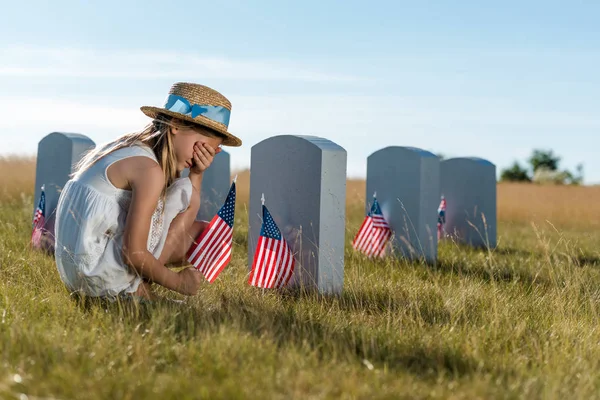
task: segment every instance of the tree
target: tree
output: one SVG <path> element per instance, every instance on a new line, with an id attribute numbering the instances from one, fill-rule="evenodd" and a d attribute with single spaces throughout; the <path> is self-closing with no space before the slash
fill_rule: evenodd
<path id="1" fill-rule="evenodd" d="M 579 163 L 576 167 L 577 174 L 573 177 L 571 183 L 577 185 L 579 185 L 583 183 L 583 179 L 584 175 L 583 170 L 583 164 Z"/>
<path id="2" fill-rule="evenodd" d="M 550 171 L 557 171 L 561 158 L 555 155 L 552 150 L 542 150 L 536 149 L 528 160 L 532 168 L 534 174 L 539 168 L 543 168 Z"/>
<path id="3" fill-rule="evenodd" d="M 576 167 L 576 173 L 574 174 L 568 171 L 564 171 L 567 173 L 566 183 L 573 185 L 581 185 L 583 182 L 583 165 L 579 163 Z"/>
<path id="4" fill-rule="evenodd" d="M 568 171 L 552 170 L 545 166 L 539 166 L 535 171 L 532 181 L 536 183 L 543 184 L 554 184 L 561 185 L 566 184 L 571 182 L 573 178 L 572 174 Z"/>
<path id="5" fill-rule="evenodd" d="M 531 170 L 521 166 L 516 160 L 512 166 L 501 171 L 500 181 L 525 182 L 532 182 L 541 184 L 580 185 L 583 183 L 583 164 L 577 165 L 575 173 L 565 170 L 563 171 L 559 169 L 561 158 L 551 150 L 546 150 L 534 149 L 528 161 L 531 166 Z"/>
<path id="6" fill-rule="evenodd" d="M 500 181 L 522 182 L 531 182 L 531 179 L 528 174 L 528 171 L 523 167 L 516 161 L 515 161 L 511 167 L 503 170 L 501 173 Z"/>

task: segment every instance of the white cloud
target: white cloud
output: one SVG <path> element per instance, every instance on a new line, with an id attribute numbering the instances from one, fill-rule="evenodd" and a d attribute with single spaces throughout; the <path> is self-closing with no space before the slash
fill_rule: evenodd
<path id="1" fill-rule="evenodd" d="M 207 56 L 199 56 L 188 53 L 170 52 L 156 52 L 141 50 L 93 50 L 61 48 L 8 47 L 0 49 L 0 76 L 21 77 L 109 78 L 154 79 L 162 78 L 189 79 L 200 76 L 204 79 L 259 80 L 279 81 L 350 82 L 362 80 L 360 77 L 316 70 L 309 67 L 280 60 L 240 60 Z"/>
<path id="2" fill-rule="evenodd" d="M 399 127 L 419 126 L 434 129 L 452 130 L 457 127 L 485 125 L 486 129 L 491 127 L 550 128 L 564 127 L 571 129 L 600 129 L 600 116 L 594 113 L 574 112 L 561 112 L 553 110 L 525 110 L 521 105 L 495 99 L 468 97 L 411 97 L 389 96 L 303 95 L 275 96 L 239 96 L 231 95 L 231 99 L 235 109 L 232 123 L 244 123 L 247 118 L 252 118 L 253 126 L 270 127 L 277 129 L 298 129 L 304 131 L 335 131 L 346 130 L 350 135 L 354 132 L 392 132 Z"/>
<path id="3" fill-rule="evenodd" d="M 586 161 L 586 172 L 591 173 L 593 180 L 600 180 L 600 166 L 586 149 L 594 149 L 596 140 L 591 133 L 600 129 L 600 117 L 583 113 L 561 113 L 539 110 L 529 112 L 507 102 L 491 99 L 447 98 L 415 98 L 331 95 L 325 96 L 247 96 L 232 94 L 230 98 L 234 106 L 230 129 L 244 140 L 243 148 L 230 148 L 233 169 L 249 166 L 251 146 L 271 136 L 282 134 L 301 134 L 325 137 L 344 147 L 348 153 L 348 176 L 364 176 L 367 156 L 372 152 L 389 145 L 412 146 L 443 153 L 447 156 L 478 156 L 489 159 L 501 168 L 518 159 L 522 160 L 535 147 L 553 148 L 569 162 Z M 86 134 L 98 144 L 124 133 L 141 128 L 149 120 L 139 110 L 133 99 L 115 106 L 110 97 L 86 98 L 80 102 L 48 98 L 0 96 L 0 108 L 4 117 L 0 120 L 0 140 L 4 143 L 0 152 L 33 152 L 39 140 L 51 131 L 66 131 Z M 570 134 L 560 134 L 561 130 Z"/>
<path id="4" fill-rule="evenodd" d="M 0 108 L 5 116 L 0 122 L 0 128 L 6 130 L 21 129 L 30 127 L 47 126 L 55 126 L 58 130 L 70 127 L 85 127 L 92 126 L 98 128 L 129 128 L 137 124 L 148 122 L 148 118 L 143 115 L 138 108 L 131 108 L 115 107 L 104 104 L 85 104 L 72 101 L 66 101 L 57 99 L 45 98 L 15 97 L 0 97 Z"/>

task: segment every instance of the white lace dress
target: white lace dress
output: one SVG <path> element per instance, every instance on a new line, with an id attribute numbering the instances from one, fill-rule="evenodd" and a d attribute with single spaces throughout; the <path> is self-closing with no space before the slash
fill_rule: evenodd
<path id="1" fill-rule="evenodd" d="M 71 292 L 79 291 L 88 296 L 101 297 L 115 297 L 123 293 L 131 293 L 136 291 L 142 279 L 134 270 L 126 266 L 121 257 L 122 238 L 131 198 L 131 191 L 116 188 L 109 180 L 106 173 L 107 168 L 113 163 L 124 158 L 136 156 L 145 156 L 157 161 L 153 151 L 147 146 L 138 145 L 120 149 L 100 159 L 86 171 L 68 181 L 61 192 L 56 211 L 55 238 L 55 258 L 60 277 Z M 193 188 L 188 177 L 176 180 L 168 189 L 165 204 L 160 200 L 153 217 L 147 244 L 148 251 L 158 258 L 164 245 L 170 223 L 181 212 L 185 211 L 189 206 Z"/>

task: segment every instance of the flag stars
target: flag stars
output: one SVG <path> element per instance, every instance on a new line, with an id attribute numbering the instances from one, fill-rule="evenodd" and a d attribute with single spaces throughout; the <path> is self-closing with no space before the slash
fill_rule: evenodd
<path id="1" fill-rule="evenodd" d="M 261 235 L 272 239 L 281 240 L 281 234 L 267 208 L 263 206 L 263 222 L 264 220 L 263 226 L 261 230 Z"/>
<path id="2" fill-rule="evenodd" d="M 235 189 L 232 185 L 232 187 L 229 194 L 225 202 L 225 203 L 219 211 L 218 214 L 230 227 L 233 227 L 234 221 L 235 199 Z"/>
<path id="3" fill-rule="evenodd" d="M 377 200 L 375 199 L 371 210 L 371 214 L 374 215 L 382 215 L 382 213 L 381 209 Z"/>

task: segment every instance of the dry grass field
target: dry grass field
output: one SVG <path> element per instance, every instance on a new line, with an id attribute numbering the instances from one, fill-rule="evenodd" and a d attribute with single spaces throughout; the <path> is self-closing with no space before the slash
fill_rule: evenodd
<path id="1" fill-rule="evenodd" d="M 197 296 L 187 298 L 160 290 L 166 298 L 186 300 L 182 305 L 164 300 L 150 304 L 82 302 L 72 299 L 63 287 L 51 257 L 28 249 L 35 169 L 33 159 L 0 158 L 0 398 L 59 399 L 226 398 L 376 399 L 380 398 L 501 399 L 600 399 L 600 256 L 599 251 L 600 187 L 543 187 L 532 185 L 502 184 L 498 185 L 499 247 L 482 252 L 446 242 L 441 245 L 436 266 L 391 259 L 372 261 L 352 252 L 350 242 L 364 216 L 365 183 L 361 181 L 348 181 L 344 293 L 329 298 L 318 294 L 264 291 L 248 286 L 246 256 L 248 172 L 239 173 L 233 260 L 214 284 L 204 284 Z"/>

